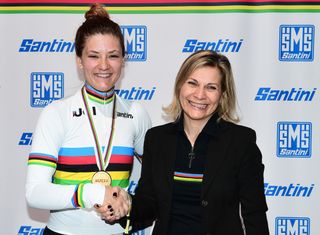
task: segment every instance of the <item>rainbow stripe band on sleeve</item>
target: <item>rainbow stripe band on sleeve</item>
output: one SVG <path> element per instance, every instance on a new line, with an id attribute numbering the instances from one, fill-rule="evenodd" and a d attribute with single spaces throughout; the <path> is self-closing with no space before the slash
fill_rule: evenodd
<path id="1" fill-rule="evenodd" d="M 71 200 L 72 203 L 75 208 L 80 208 L 78 207 L 84 208 L 84 204 L 82 196 L 83 194 L 83 190 L 84 184 L 80 184 L 75 187 L 75 191 Z"/>
<path id="2" fill-rule="evenodd" d="M 51 155 L 40 153 L 31 153 L 29 154 L 28 165 L 33 165 L 31 164 L 45 166 L 54 168 L 55 169 L 56 169 L 57 163 L 57 158 Z"/>
<path id="3" fill-rule="evenodd" d="M 178 181 L 189 182 L 201 183 L 203 179 L 203 174 L 195 174 L 180 172 L 175 171 L 174 174 L 174 180 Z"/>

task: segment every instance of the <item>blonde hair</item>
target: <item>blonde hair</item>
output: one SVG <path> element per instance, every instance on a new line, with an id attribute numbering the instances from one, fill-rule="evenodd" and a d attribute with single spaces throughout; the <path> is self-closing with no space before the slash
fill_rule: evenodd
<path id="1" fill-rule="evenodd" d="M 184 83 L 193 72 L 197 69 L 203 67 L 211 67 L 218 68 L 221 74 L 221 84 L 222 94 L 217 110 L 219 118 L 235 123 L 239 122 L 239 118 L 236 112 L 236 96 L 235 85 L 231 65 L 227 57 L 221 54 L 214 51 L 208 50 L 201 50 L 192 54 L 183 62 L 176 77 L 174 88 L 174 93 L 173 98 L 171 104 L 163 108 L 163 111 L 172 119 L 176 121 L 180 118 L 182 111 L 179 99 L 181 88 Z"/>

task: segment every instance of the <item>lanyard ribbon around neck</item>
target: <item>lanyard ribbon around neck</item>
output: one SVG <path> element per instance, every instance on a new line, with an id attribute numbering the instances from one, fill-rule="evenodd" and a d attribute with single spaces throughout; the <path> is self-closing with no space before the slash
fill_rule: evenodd
<path id="1" fill-rule="evenodd" d="M 104 157 L 102 151 L 102 150 L 99 142 L 97 132 L 94 123 L 92 114 L 89 108 L 90 108 L 88 101 L 87 94 L 85 89 L 84 85 L 81 91 L 83 100 L 87 115 L 88 119 L 94 139 L 95 143 L 96 151 L 98 155 L 99 160 L 99 164 L 98 166 L 99 170 L 104 171 L 109 157 L 111 155 L 110 151 L 111 151 L 112 142 L 114 134 L 116 106 L 116 96 L 114 95 L 113 101 L 112 118 L 111 129 L 108 141 L 107 149 Z"/>

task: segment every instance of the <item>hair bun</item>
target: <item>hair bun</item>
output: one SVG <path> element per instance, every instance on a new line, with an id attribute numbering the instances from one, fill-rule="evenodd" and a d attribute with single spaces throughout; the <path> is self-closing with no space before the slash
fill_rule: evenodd
<path id="1" fill-rule="evenodd" d="M 87 20 L 97 17 L 102 17 L 109 18 L 109 14 L 108 13 L 102 5 L 98 3 L 94 3 L 91 7 L 85 14 L 85 16 L 86 20 Z"/>

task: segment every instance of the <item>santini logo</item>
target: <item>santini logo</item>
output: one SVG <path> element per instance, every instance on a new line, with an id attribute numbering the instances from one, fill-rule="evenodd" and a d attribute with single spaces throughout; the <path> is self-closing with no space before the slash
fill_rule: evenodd
<path id="1" fill-rule="evenodd" d="M 210 50 L 218 52 L 226 53 L 227 52 L 239 52 L 243 42 L 243 38 L 238 41 L 231 41 L 228 39 L 222 40 L 224 39 L 219 39 L 216 41 L 204 42 L 206 41 L 200 41 L 196 39 L 187 39 L 182 50 L 182 52 L 186 52 L 191 53 L 201 50 Z"/>
<path id="2" fill-rule="evenodd" d="M 278 122 L 277 127 L 277 157 L 294 158 L 307 158 L 311 157 L 312 133 L 312 124 L 309 122 Z"/>
<path id="3" fill-rule="evenodd" d="M 137 182 L 133 181 L 130 181 L 130 183 L 128 187 L 128 192 L 133 195 L 135 194 L 135 191 L 137 186 Z"/>
<path id="4" fill-rule="evenodd" d="M 309 186 L 302 186 L 299 184 L 295 184 L 291 183 L 287 186 L 279 185 L 270 185 L 269 183 L 265 183 L 264 186 L 265 195 L 267 196 L 286 197 L 310 197 L 314 187 L 314 183 Z"/>
<path id="5" fill-rule="evenodd" d="M 255 98 L 256 101 L 312 101 L 316 92 L 317 88 L 313 88 L 313 90 L 304 90 L 301 88 L 295 89 L 297 88 L 293 88 L 290 90 L 282 90 L 272 89 L 269 87 L 263 87 L 258 89 L 258 91 Z"/>
<path id="6" fill-rule="evenodd" d="M 32 137 L 33 133 L 25 132 L 24 132 L 21 137 L 19 141 L 18 145 L 31 145 L 32 143 Z"/>
<path id="7" fill-rule="evenodd" d="M 60 99 L 64 97 L 64 74 L 57 72 L 35 72 L 31 73 L 30 80 L 31 95 L 30 96 L 30 103 L 31 107 L 44 107 L 53 101 Z"/>
<path id="8" fill-rule="evenodd" d="M 74 43 L 72 42 L 67 42 L 62 39 L 54 39 L 51 41 L 36 41 L 33 39 L 23 39 L 19 49 L 19 52 L 53 52 L 51 53 L 58 52 L 58 53 L 65 52 L 73 52 L 74 50 Z"/>
<path id="9" fill-rule="evenodd" d="M 275 225 L 276 231 L 275 235 L 310 235 L 310 218 L 304 217 L 276 217 L 275 221 Z"/>
<path id="10" fill-rule="evenodd" d="M 128 100 L 150 100 L 152 99 L 156 89 L 156 87 L 154 87 L 150 90 L 146 89 L 142 89 L 141 87 L 135 88 L 137 87 L 133 87 L 129 90 L 123 89 L 116 89 L 115 92 L 121 97 Z"/>
<path id="11" fill-rule="evenodd" d="M 125 112 L 117 112 L 117 117 L 120 117 L 133 119 L 133 115 L 129 113 Z"/>
<path id="12" fill-rule="evenodd" d="M 312 25 L 280 25 L 279 44 L 279 61 L 313 61 L 314 57 L 314 41 L 315 27 Z"/>
<path id="13" fill-rule="evenodd" d="M 127 61 L 145 61 L 147 58 L 147 26 L 121 26 L 121 30 L 124 37 L 125 46 L 126 50 L 125 57 Z M 74 42 L 66 41 L 62 39 L 54 39 L 51 41 L 37 41 L 33 39 L 23 39 L 19 48 L 19 52 L 39 53 L 40 52 L 55 53 L 74 52 L 75 48 Z"/>
<path id="14" fill-rule="evenodd" d="M 21 226 L 18 232 L 18 235 L 42 235 L 44 230 L 44 228 L 32 228 L 34 227 L 23 225 L 25 226 Z"/>

